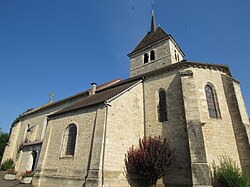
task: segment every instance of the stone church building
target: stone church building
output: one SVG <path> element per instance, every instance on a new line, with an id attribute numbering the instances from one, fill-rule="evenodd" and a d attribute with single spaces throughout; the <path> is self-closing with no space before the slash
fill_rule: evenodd
<path id="1" fill-rule="evenodd" d="M 128 56 L 130 60 L 130 78 L 123 80 L 117 79 L 99 86 L 93 83 L 90 89 L 56 102 L 51 102 L 40 107 L 22 113 L 13 123 L 9 142 L 5 150 L 3 161 L 11 157 L 15 162 L 15 169 L 19 172 L 30 170 L 35 172 L 32 183 L 37 187 L 56 187 L 60 186 L 91 187 L 126 187 L 130 186 L 139 187 L 144 185 L 139 178 L 130 184 L 126 178 L 124 160 L 126 151 L 133 145 L 137 145 L 139 137 L 160 135 L 169 138 L 171 145 L 175 150 L 176 162 L 169 175 L 159 181 L 158 186 L 174 187 L 211 186 L 210 167 L 213 161 L 218 162 L 218 157 L 222 155 L 229 155 L 249 177 L 250 175 L 250 130 L 249 121 L 240 87 L 239 82 L 232 77 L 228 66 L 195 62 L 184 60 L 184 54 L 180 47 L 173 37 L 155 24 L 154 12 L 152 11 L 151 29 Z"/>

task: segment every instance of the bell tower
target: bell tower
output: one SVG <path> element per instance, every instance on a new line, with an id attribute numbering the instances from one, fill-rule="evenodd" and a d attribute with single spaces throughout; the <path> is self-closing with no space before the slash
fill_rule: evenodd
<path id="1" fill-rule="evenodd" d="M 181 49 L 171 35 L 166 33 L 159 25 L 157 28 L 156 24 L 153 4 L 152 2 L 152 10 L 151 29 L 144 37 L 131 53 L 128 54 L 130 61 L 130 77 L 132 77 L 146 73 L 160 68 L 168 65 L 182 61 L 184 58 L 184 54 Z"/>

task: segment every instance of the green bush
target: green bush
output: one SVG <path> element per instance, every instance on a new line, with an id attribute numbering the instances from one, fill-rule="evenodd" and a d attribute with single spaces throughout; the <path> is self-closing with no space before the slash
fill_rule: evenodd
<path id="1" fill-rule="evenodd" d="M 13 169 L 15 167 L 14 162 L 12 159 L 7 159 L 7 160 L 3 162 L 1 166 L 1 170 L 6 171 L 10 169 Z"/>
<path id="2" fill-rule="evenodd" d="M 212 164 L 213 169 L 213 173 L 214 183 L 220 186 L 227 187 L 247 187 L 248 185 L 248 180 L 246 175 L 241 172 L 235 161 L 234 161 L 230 158 L 226 156 L 222 156 L 220 159 L 220 161 L 219 165 L 216 165 L 213 161 L 213 166 Z"/>

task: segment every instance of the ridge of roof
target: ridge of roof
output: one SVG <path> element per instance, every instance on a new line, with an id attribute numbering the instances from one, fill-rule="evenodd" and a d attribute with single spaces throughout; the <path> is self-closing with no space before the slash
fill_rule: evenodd
<path id="1" fill-rule="evenodd" d="M 142 49 L 160 40 L 169 36 L 169 34 L 167 34 L 159 25 L 154 32 L 148 32 L 140 42 L 135 48 L 129 55 L 136 52 L 137 51 Z"/>
<path id="2" fill-rule="evenodd" d="M 50 107 L 51 107 L 62 104 L 69 101 L 76 100 L 80 99 L 89 95 L 90 89 L 83 91 L 73 95 L 60 100 L 55 102 L 46 104 L 24 113 L 20 114 L 19 118 L 22 117 L 26 116 L 30 114 L 32 114 L 41 110 L 46 109 Z M 119 78 L 117 78 L 113 80 L 105 83 L 98 86 L 97 86 L 96 90 L 98 91 L 117 83 L 122 80 Z"/>

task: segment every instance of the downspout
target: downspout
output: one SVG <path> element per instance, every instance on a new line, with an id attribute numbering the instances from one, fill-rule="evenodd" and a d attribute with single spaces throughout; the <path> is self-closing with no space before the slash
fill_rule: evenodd
<path id="1" fill-rule="evenodd" d="M 104 104 L 106 108 L 106 116 L 104 128 L 105 128 L 104 130 L 103 145 L 102 160 L 102 187 L 104 187 L 104 162 L 105 154 L 106 138 L 107 127 L 108 123 L 107 125 L 108 113 L 108 107 L 112 106 L 109 103 L 109 102 L 123 94 L 128 91 L 132 88 L 142 82 L 140 81 L 142 80 L 139 81 L 135 84 L 129 88 L 117 95 L 112 98 L 109 98 L 111 99 L 105 101 Z"/>
<path id="2" fill-rule="evenodd" d="M 84 178 L 84 184 L 86 184 L 86 181 L 89 175 L 89 171 L 91 166 L 91 162 L 93 149 L 94 139 L 96 126 L 97 120 L 98 110 L 97 108 L 95 116 L 95 120 L 93 128 L 92 133 L 91 143 L 89 156 L 87 168 L 87 173 Z"/>
<path id="3" fill-rule="evenodd" d="M 145 86 L 145 82 L 146 78 L 144 76 L 142 81 L 143 89 L 143 113 L 144 117 L 143 115 L 144 123 L 144 136 L 146 137 L 147 136 L 146 129 L 146 102 L 145 104 L 146 98 L 146 92 L 145 94 L 146 91 Z"/>
<path id="4" fill-rule="evenodd" d="M 108 107 L 111 106 L 106 100 L 104 103 L 104 104 L 106 108 L 106 116 L 104 128 L 104 135 L 103 146 L 102 161 L 102 187 L 104 187 L 104 165 L 105 153 L 106 139 L 107 125 L 108 111 Z"/>

